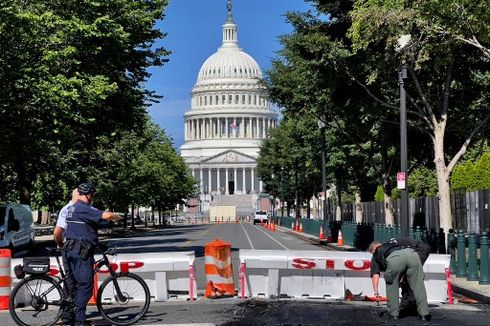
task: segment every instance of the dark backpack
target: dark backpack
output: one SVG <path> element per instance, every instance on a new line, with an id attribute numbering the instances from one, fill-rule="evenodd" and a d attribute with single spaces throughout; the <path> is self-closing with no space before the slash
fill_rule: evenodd
<path id="1" fill-rule="evenodd" d="M 408 248 L 407 246 L 403 246 L 397 243 L 392 242 L 388 242 L 383 244 L 377 248 L 373 255 L 380 268 L 381 271 L 386 271 L 387 266 L 387 262 L 386 260 L 390 254 L 396 251 L 406 248 Z"/>

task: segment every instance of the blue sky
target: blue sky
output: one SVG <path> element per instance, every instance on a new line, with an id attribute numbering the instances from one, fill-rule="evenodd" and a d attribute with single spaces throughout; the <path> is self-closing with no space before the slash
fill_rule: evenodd
<path id="1" fill-rule="evenodd" d="M 183 129 L 184 123 L 183 114 L 190 109 L 190 94 L 195 83 L 200 67 L 208 57 L 214 53 L 221 44 L 222 36 L 222 26 L 226 19 L 226 0 L 171 0 L 165 12 L 166 16 L 164 20 L 158 23 L 157 27 L 169 35 L 157 44 L 173 52 L 169 57 L 170 61 L 162 67 L 149 69 L 152 74 L 146 86 L 164 97 L 161 102 L 152 106 L 149 110 L 150 115 L 155 123 L 159 124 L 174 141 L 175 148 L 179 148 L 183 143 L 184 133 Z M 233 0 L 233 13 L 235 22 L 238 27 L 238 34 L 239 46 L 257 61 L 262 70 L 269 69 L 271 59 L 275 57 L 277 52 L 280 48 L 278 37 L 291 31 L 291 26 L 286 23 L 284 15 L 287 11 L 306 11 L 311 7 L 302 0 Z"/>

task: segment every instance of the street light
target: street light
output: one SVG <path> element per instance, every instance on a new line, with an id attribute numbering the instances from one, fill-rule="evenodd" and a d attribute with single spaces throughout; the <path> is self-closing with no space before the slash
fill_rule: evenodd
<path id="1" fill-rule="evenodd" d="M 323 205 L 322 210 L 323 208 L 323 224 L 325 224 L 328 219 L 327 199 L 326 188 L 326 149 L 325 151 L 326 143 L 326 135 L 325 131 L 326 129 L 326 125 L 323 121 L 319 119 L 317 122 L 321 132 L 321 145 L 322 167 L 322 191 L 324 198 Z"/>
<path id="2" fill-rule="evenodd" d="M 281 217 L 284 217 L 284 196 L 283 187 L 284 171 L 284 167 L 281 167 L 281 198 L 282 196 L 281 205 Z"/>
<path id="3" fill-rule="evenodd" d="M 272 193 L 271 197 L 272 203 L 272 218 L 274 217 L 275 205 L 275 199 L 274 195 L 275 197 L 274 190 L 274 181 L 275 175 L 272 173 L 271 177 L 272 181 Z"/>
<path id="4" fill-rule="evenodd" d="M 398 81 L 400 89 L 400 162 L 401 160 L 400 172 L 397 176 L 398 189 L 401 189 L 400 223 L 401 223 L 404 237 L 408 236 L 409 220 L 408 188 L 407 161 L 407 125 L 406 102 L 406 92 L 404 86 L 404 80 L 407 79 L 407 67 L 403 63 L 400 69 Z M 410 43 L 411 37 L 408 33 L 407 35 L 401 35 L 398 40 L 396 50 L 398 52 L 400 52 Z"/>

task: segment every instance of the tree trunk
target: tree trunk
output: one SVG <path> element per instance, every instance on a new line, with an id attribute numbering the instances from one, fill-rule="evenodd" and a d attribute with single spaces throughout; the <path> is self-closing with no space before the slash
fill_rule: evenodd
<path id="1" fill-rule="evenodd" d="M 31 195 L 32 185 L 24 166 L 21 164 L 17 164 L 16 172 L 18 177 L 19 195 L 19 203 L 31 206 Z"/>
<path id="2" fill-rule="evenodd" d="M 134 205 L 131 205 L 131 230 L 134 230 L 135 228 L 135 222 L 134 224 L 135 220 L 134 212 L 135 208 Z"/>
<path id="3" fill-rule="evenodd" d="M 450 197 L 450 190 L 449 177 L 450 171 L 448 171 L 445 160 L 444 151 L 444 129 L 439 127 L 440 128 L 435 128 L 433 142 L 434 140 L 434 160 L 436 168 L 439 195 L 439 204 L 440 226 L 444 231 L 447 234 L 452 227 L 452 217 Z"/>
<path id="4" fill-rule="evenodd" d="M 388 193 L 384 192 L 384 198 L 385 218 L 385 224 L 388 225 L 393 225 L 395 224 L 393 207 L 393 203 L 391 194 L 386 194 Z"/>
<path id="5" fill-rule="evenodd" d="M 356 189 L 355 198 L 355 222 L 357 223 L 361 223 L 363 219 L 363 210 L 361 202 L 361 193 L 360 188 L 358 188 Z"/>

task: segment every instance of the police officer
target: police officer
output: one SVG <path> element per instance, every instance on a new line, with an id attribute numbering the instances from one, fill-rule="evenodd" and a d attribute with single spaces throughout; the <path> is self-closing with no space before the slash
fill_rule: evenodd
<path id="1" fill-rule="evenodd" d="M 389 240 L 392 242 L 397 243 L 403 246 L 413 248 L 418 255 L 422 265 L 424 265 L 430 253 L 430 246 L 424 242 L 420 240 L 416 240 L 408 238 L 394 238 Z M 409 285 L 406 277 L 402 277 L 400 281 L 400 286 L 402 290 L 402 296 L 400 306 L 404 310 L 409 312 L 416 311 L 416 303 L 415 299 L 414 294 Z"/>
<path id="2" fill-rule="evenodd" d="M 80 184 L 77 188 L 78 194 L 78 201 L 69 207 L 66 217 L 67 227 L 64 233 L 65 239 L 63 256 L 65 268 L 74 285 L 75 321 L 75 325 L 91 325 L 86 320 L 86 307 L 92 295 L 94 285 L 93 280 L 94 272 L 93 267 L 95 250 L 98 243 L 98 237 L 97 233 L 99 223 L 103 220 L 116 221 L 122 219 L 119 215 L 109 212 L 104 212 L 91 206 L 95 188 L 90 182 Z"/>
<path id="3" fill-rule="evenodd" d="M 417 307 L 417 311 L 421 320 L 426 321 L 431 321 L 431 316 L 428 310 L 427 296 L 424 283 L 424 275 L 421 261 L 414 248 L 400 244 L 396 241 L 391 240 L 384 244 L 374 241 L 370 244 L 368 250 L 373 256 L 371 262 L 371 277 L 375 296 L 379 295 L 378 288 L 380 272 L 384 272 L 384 276 L 386 284 L 388 312 L 387 318 L 395 320 L 399 318 L 399 283 L 402 276 L 406 277 L 408 283 L 414 295 Z"/>

